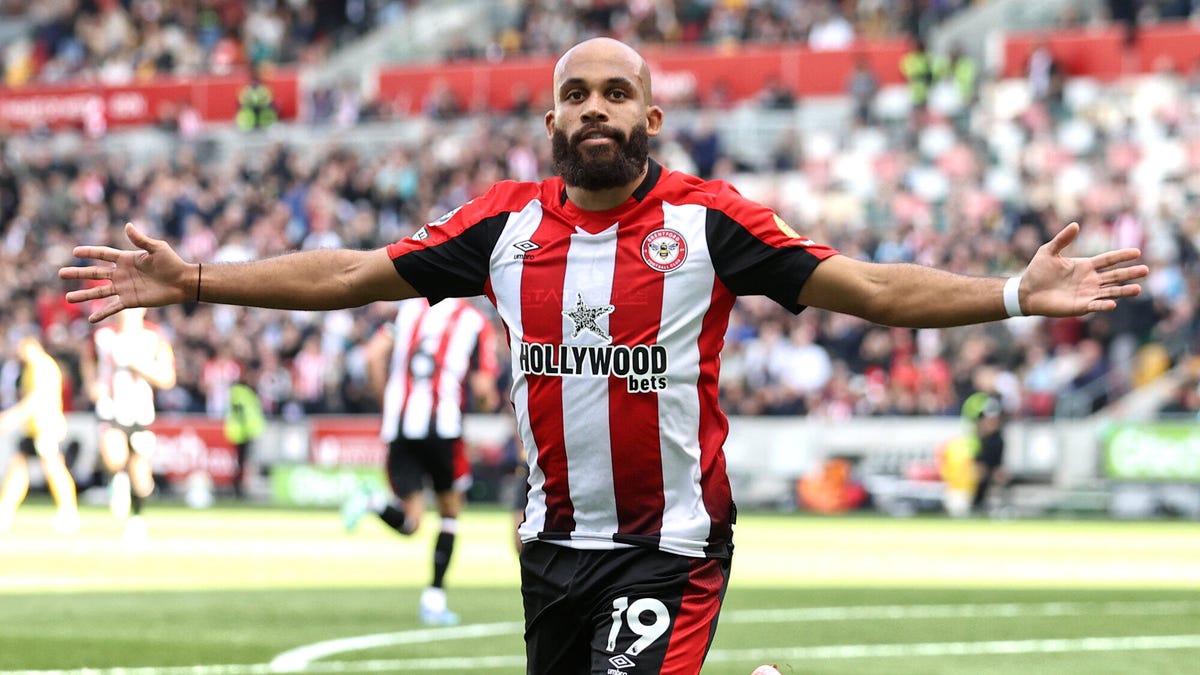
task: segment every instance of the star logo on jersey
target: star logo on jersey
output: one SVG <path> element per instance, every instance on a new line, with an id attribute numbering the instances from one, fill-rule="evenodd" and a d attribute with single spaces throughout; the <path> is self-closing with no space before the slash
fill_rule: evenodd
<path id="1" fill-rule="evenodd" d="M 613 312 L 615 308 L 613 305 L 603 305 L 591 306 L 585 303 L 581 293 L 577 293 L 577 300 L 575 306 L 565 310 L 561 313 L 571 320 L 574 326 L 571 337 L 576 338 L 584 331 L 590 332 L 604 340 L 606 344 L 611 342 L 612 338 L 604 328 L 599 324 L 598 319 Z"/>

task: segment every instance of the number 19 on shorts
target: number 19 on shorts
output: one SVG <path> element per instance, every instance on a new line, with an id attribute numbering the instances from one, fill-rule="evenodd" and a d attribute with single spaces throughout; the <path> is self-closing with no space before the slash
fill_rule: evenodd
<path id="1" fill-rule="evenodd" d="M 621 597 L 613 600 L 612 625 L 608 636 L 607 651 L 614 652 L 618 638 L 624 625 L 628 625 L 629 630 L 638 637 L 624 653 L 633 656 L 639 655 L 649 646 L 668 631 L 671 621 L 667 607 L 663 602 L 653 598 L 642 598 L 630 602 L 628 597 Z"/>

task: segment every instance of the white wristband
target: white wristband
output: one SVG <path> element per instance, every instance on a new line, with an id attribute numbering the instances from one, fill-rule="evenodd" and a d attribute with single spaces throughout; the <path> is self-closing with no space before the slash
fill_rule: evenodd
<path id="1" fill-rule="evenodd" d="M 1007 279 L 1003 289 L 1003 300 L 1006 311 L 1009 317 L 1019 317 L 1024 316 L 1020 306 L 1019 293 L 1019 289 L 1022 278 L 1021 276 L 1014 276 Z"/>

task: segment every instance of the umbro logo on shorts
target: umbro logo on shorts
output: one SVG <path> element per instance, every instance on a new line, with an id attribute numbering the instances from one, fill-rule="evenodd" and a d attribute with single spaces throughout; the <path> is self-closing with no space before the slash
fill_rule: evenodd
<path id="1" fill-rule="evenodd" d="M 611 674 L 615 672 L 624 672 L 619 669 L 634 667 L 637 664 L 625 654 L 619 654 L 608 659 L 615 669 L 611 669 L 607 672 Z"/>

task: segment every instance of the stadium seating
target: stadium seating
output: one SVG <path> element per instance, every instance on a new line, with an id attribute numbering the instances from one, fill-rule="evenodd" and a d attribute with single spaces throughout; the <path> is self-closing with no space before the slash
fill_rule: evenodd
<path id="1" fill-rule="evenodd" d="M 1119 245 L 1142 245 L 1155 268 L 1144 298 L 1124 304 L 1115 314 L 1078 321 L 1029 319 L 938 332 L 885 330 L 851 319 L 811 311 L 797 323 L 769 303 L 750 298 L 739 304 L 728 336 L 723 379 L 726 407 L 735 414 L 884 415 L 953 415 L 970 389 L 969 368 L 985 360 L 1003 368 L 1006 405 L 1021 416 L 1087 415 L 1122 396 L 1134 386 L 1133 355 L 1146 344 L 1160 345 L 1170 366 L 1196 353 L 1200 231 L 1193 206 L 1200 197 L 1200 68 L 1106 79 L 1071 78 L 1058 101 L 1037 98 L 1024 77 L 984 78 L 976 101 L 964 109 L 947 103 L 925 115 L 914 109 L 902 84 L 880 88 L 867 123 L 856 123 L 847 96 L 803 98 L 787 110 L 769 109 L 758 99 L 730 101 L 721 116 L 683 101 L 668 110 L 669 130 L 654 150 L 670 166 L 731 180 L 746 194 L 772 205 L 803 233 L 858 257 L 934 264 L 970 274 L 1011 274 L 1038 243 L 1071 218 L 1084 223 L 1081 254 Z M 64 305 L 52 270 L 70 261 L 70 245 L 83 238 L 121 243 L 115 226 L 134 218 L 197 260 L 234 260 L 331 242 L 370 247 L 400 238 L 502 178 L 545 175 L 549 165 L 538 112 L 481 111 L 451 119 L 381 113 L 381 101 L 357 100 L 350 124 L 312 117 L 252 137 L 214 124 L 184 135 L 178 126 L 112 132 L 101 138 L 36 130 L 10 135 L 0 146 L 0 284 L 12 291 L 0 299 L 8 339 L 38 331 L 73 366 L 89 332 L 77 308 Z M 216 337 L 247 367 L 255 365 L 269 384 L 268 411 L 275 415 L 372 410 L 356 345 L 385 317 L 380 307 L 321 315 L 276 313 L 200 306 L 156 312 L 176 340 L 181 384 L 161 401 L 167 410 L 204 411 L 208 394 L 201 376 Z M 315 335 L 330 366 L 325 387 L 314 400 L 301 401 L 290 387 L 301 342 Z M 817 378 L 799 379 L 780 363 L 824 363 Z M 73 406 L 88 407 L 75 370 Z M 0 394 L 11 396 L 12 379 L 0 382 Z"/>

